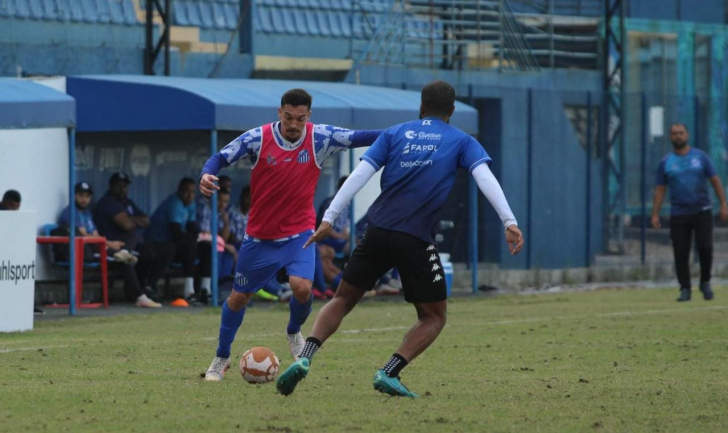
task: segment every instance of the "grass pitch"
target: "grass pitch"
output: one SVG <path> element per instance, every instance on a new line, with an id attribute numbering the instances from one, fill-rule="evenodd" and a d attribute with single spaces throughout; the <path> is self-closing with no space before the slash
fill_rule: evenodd
<path id="1" fill-rule="evenodd" d="M 677 290 L 607 290 L 582 293 L 454 299 L 449 306 L 449 323 L 435 344 L 403 371 L 403 383 L 423 397 L 417 400 L 392 398 L 375 392 L 371 383 L 374 372 L 388 359 L 415 318 L 413 307 L 403 303 L 364 301 L 345 321 L 340 331 L 315 356 L 310 374 L 290 398 L 277 395 L 273 384 L 254 386 L 243 382 L 235 364 L 222 383 L 206 383 L 200 377 L 214 357 L 219 309 L 40 322 L 32 333 L 0 334 L 0 431 L 143 432 L 173 431 L 332 432 L 521 431 L 525 432 L 728 431 L 728 293 L 718 288 L 715 301 L 704 302 L 697 291 L 692 302 L 676 304 Z M 249 309 L 232 351 L 237 357 L 249 347 L 263 345 L 276 351 L 284 368 L 291 363 L 284 335 L 288 313 L 285 305 Z M 310 330 L 312 318 L 303 330 Z"/>

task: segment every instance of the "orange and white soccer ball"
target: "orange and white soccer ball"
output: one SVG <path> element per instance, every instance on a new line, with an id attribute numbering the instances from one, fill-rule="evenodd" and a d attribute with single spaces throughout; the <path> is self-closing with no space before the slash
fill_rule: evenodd
<path id="1" fill-rule="evenodd" d="M 244 353 L 240 361 L 240 371 L 244 380 L 249 383 L 256 384 L 267 383 L 276 380 L 279 370 L 279 361 L 274 352 L 266 347 L 253 347 Z"/>

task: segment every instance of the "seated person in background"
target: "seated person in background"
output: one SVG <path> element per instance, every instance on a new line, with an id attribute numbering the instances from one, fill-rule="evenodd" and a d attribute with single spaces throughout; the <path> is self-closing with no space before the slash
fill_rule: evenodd
<path id="1" fill-rule="evenodd" d="M 231 193 L 232 195 L 232 180 L 229 176 L 225 175 L 223 175 L 218 178 L 218 185 L 221 189 L 225 189 Z M 232 204 L 230 204 L 226 209 L 226 211 L 230 209 Z"/>
<path id="2" fill-rule="evenodd" d="M 0 201 L 0 210 L 13 211 L 20 209 L 21 200 L 21 196 L 19 192 L 11 189 L 6 191 L 3 196 L 2 201 Z"/>
<path id="3" fill-rule="evenodd" d="M 19 192 L 15 190 L 7 190 L 4 194 L 1 202 L 0 203 L 0 211 L 16 211 L 20 209 L 21 200 L 21 196 Z M 43 310 L 36 306 L 34 309 L 34 314 L 41 315 L 46 313 Z"/>
<path id="4" fill-rule="evenodd" d="M 154 300 L 156 294 L 144 291 L 139 282 L 134 268 L 137 258 L 124 249 L 124 241 L 107 240 L 108 252 L 121 266 L 126 291 L 134 296 L 136 300 L 136 306 L 150 308 L 161 308 L 161 304 Z M 100 236 L 89 208 L 93 194 L 91 186 L 85 182 L 75 184 L 75 203 L 76 209 L 75 220 L 77 236 Z M 58 222 L 60 226 L 70 227 L 70 204 L 62 211 Z"/>
<path id="5" fill-rule="evenodd" d="M 145 230 L 145 239 L 149 242 L 172 245 L 175 252 L 173 260 L 182 263 L 183 275 L 185 279 L 184 296 L 188 302 L 199 302 L 206 303 L 211 289 L 211 246 L 209 242 L 198 242 L 199 233 L 196 218 L 195 197 L 196 181 L 191 178 L 185 177 L 179 182 L 177 192 L 167 197 L 153 213 L 150 226 Z M 196 296 L 194 287 L 195 265 L 199 259 L 200 273 L 200 292 Z"/>
<path id="6" fill-rule="evenodd" d="M 229 214 L 226 210 L 230 201 L 230 191 L 222 186 L 218 192 L 217 206 L 218 216 L 218 228 L 217 235 L 224 243 L 224 250 L 219 254 L 218 271 L 218 278 L 221 279 L 231 276 L 237 259 L 237 249 L 235 245 L 229 241 L 231 234 L 231 227 Z M 211 219 L 212 213 L 211 214 L 210 198 L 201 195 L 197 201 L 196 210 L 199 229 L 202 235 L 206 238 L 212 239 L 211 230 L 212 223 Z"/>
<path id="7" fill-rule="evenodd" d="M 323 273 L 323 277 L 326 283 L 330 284 L 334 289 L 338 286 L 341 279 L 342 269 L 337 266 L 334 262 L 337 254 L 349 255 L 349 205 L 347 204 L 346 208 L 341 212 L 340 216 L 335 222 L 332 230 L 330 236 L 316 243 L 316 248 L 317 260 L 315 274 L 315 280 L 320 280 L 320 274 Z M 316 283 L 313 290 L 315 299 L 327 299 L 333 297 L 334 291 L 325 287 L 318 287 L 322 283 Z M 317 215 L 317 228 L 320 223 L 333 198 L 333 196 L 323 201 L 319 208 Z M 338 191 L 346 180 L 348 176 L 344 176 L 339 179 L 337 190 Z"/>
<path id="8" fill-rule="evenodd" d="M 251 204 L 251 198 L 250 187 L 246 186 L 241 191 L 237 205 L 230 205 L 228 212 L 228 217 L 230 224 L 230 242 L 238 248 L 242 245 L 248 221 L 248 217 Z"/>
<path id="9" fill-rule="evenodd" d="M 135 251 L 139 252 L 138 261 L 135 268 L 138 280 L 146 293 L 157 294 L 157 282 L 162 277 L 174 254 L 173 245 L 157 244 L 150 242 L 141 243 L 140 231 L 150 225 L 150 218 L 128 196 L 128 188 L 131 181 L 125 172 L 117 172 L 111 175 L 109 183 L 109 190 L 97 203 L 93 214 L 95 223 L 101 236 L 107 237 L 107 241 L 122 241 L 127 251 Z"/>

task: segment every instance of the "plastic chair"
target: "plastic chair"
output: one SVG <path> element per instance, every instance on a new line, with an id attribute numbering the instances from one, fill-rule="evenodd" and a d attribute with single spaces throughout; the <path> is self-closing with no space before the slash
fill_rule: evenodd
<path id="1" fill-rule="evenodd" d="M 81 302 L 83 287 L 83 269 L 100 269 L 103 301 L 104 308 L 108 308 L 108 276 L 107 263 L 109 260 L 106 255 L 105 243 L 100 245 L 100 259 L 103 261 L 95 262 L 87 262 L 83 261 L 83 249 L 85 245 L 83 238 L 76 236 L 76 254 L 77 260 L 76 265 L 76 303 L 78 308 L 95 308 L 102 304 L 85 304 Z M 66 242 L 41 242 L 44 243 L 50 243 L 53 263 L 54 265 L 68 269 L 70 269 L 71 262 L 61 261 L 55 261 L 54 247 L 54 243 L 69 245 L 67 239 Z M 58 228 L 58 224 L 46 224 L 42 227 L 44 236 L 48 237 L 52 237 L 52 231 Z M 78 259 L 81 259 L 80 264 Z"/>

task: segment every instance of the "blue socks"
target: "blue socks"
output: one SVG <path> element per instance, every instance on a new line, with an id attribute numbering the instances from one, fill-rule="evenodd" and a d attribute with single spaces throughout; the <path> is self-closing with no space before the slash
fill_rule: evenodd
<path id="1" fill-rule="evenodd" d="M 244 308 L 239 311 L 235 312 L 229 308 L 226 300 L 223 304 L 220 329 L 219 334 L 219 342 L 216 356 L 222 358 L 230 358 L 231 346 L 235 338 L 237 332 L 243 321 L 246 309 Z"/>
<path id="2" fill-rule="evenodd" d="M 299 332 L 303 323 L 304 323 L 312 310 L 312 306 L 313 296 L 311 295 L 306 303 L 300 303 L 295 296 L 292 296 L 289 302 L 290 312 L 290 317 L 287 329 L 287 334 L 295 334 Z"/>

